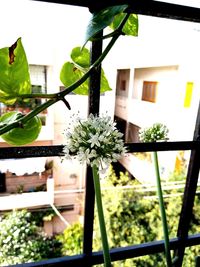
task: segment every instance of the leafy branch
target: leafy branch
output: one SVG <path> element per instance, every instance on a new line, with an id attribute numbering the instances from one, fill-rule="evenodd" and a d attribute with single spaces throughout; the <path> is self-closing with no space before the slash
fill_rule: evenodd
<path id="1" fill-rule="evenodd" d="M 49 99 L 49 100 L 37 107 L 32 111 L 23 117 L 10 124 L 5 126 L 0 129 L 0 135 L 1 135 L 14 128 L 19 126 L 20 125 L 25 123 L 32 118 L 52 105 L 59 101 L 61 101 L 65 102 L 65 101 L 64 97 L 75 89 L 88 79 L 92 71 L 101 64 L 101 63 L 107 55 L 121 34 L 123 28 L 125 24 L 128 19 L 130 14 L 126 14 L 119 26 L 117 30 L 115 30 L 114 35 L 109 43 L 103 52 L 100 56 L 88 70 L 83 76 L 83 77 L 62 91 L 57 93 L 51 94 L 27 94 L 15 95 L 16 98 L 24 99 L 31 98 L 44 98 Z M 10 97 L 8 96 L 4 98 L 8 100 L 14 96 Z"/>
<path id="2" fill-rule="evenodd" d="M 85 42 L 83 48 L 74 48 L 71 56 L 74 63 L 66 62 L 61 71 L 60 78 L 65 87 L 63 91 L 51 94 L 35 93 L 31 93 L 31 86 L 28 68 L 28 64 L 24 50 L 20 38 L 11 47 L 0 49 L 0 51 L 3 55 L 2 59 L 0 53 L 0 65 L 3 66 L 0 81 L 0 101 L 7 105 L 13 105 L 18 100 L 26 101 L 29 99 L 47 99 L 47 101 L 36 107 L 27 114 L 13 119 L 7 119 L 8 116 L 4 116 L 0 117 L 0 134 L 3 138 L 8 132 L 17 128 L 23 129 L 23 127 L 26 123 L 51 106 L 60 101 L 64 103 L 69 110 L 70 106 L 65 98 L 67 94 L 73 91 L 78 94 L 88 94 L 88 79 L 94 69 L 100 65 L 110 51 L 117 40 L 122 35 L 130 35 L 137 36 L 138 28 L 138 20 L 137 15 L 126 13 L 127 5 L 120 5 L 111 7 L 94 14 L 87 28 Z M 112 33 L 103 36 L 102 39 L 111 38 L 111 39 L 102 53 L 96 61 L 91 66 L 89 60 L 90 56 L 89 51 L 85 48 L 85 44 L 89 41 L 99 41 L 96 37 L 100 31 L 107 27 L 108 25 L 113 29 Z M 107 80 L 102 69 L 101 76 L 101 92 L 111 90 Z M 9 63 L 5 55 L 9 49 Z"/>

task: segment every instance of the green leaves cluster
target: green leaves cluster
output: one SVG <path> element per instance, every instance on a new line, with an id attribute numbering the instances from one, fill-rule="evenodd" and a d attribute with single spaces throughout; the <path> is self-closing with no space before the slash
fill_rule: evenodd
<path id="1" fill-rule="evenodd" d="M 79 223 L 77 222 L 68 227 L 64 230 L 63 234 L 61 234 L 56 237 L 62 244 L 62 251 L 63 255 L 69 255 L 67 256 L 80 254 L 82 253 L 83 241 L 83 226 Z"/>
<path id="2" fill-rule="evenodd" d="M 8 125 L 6 121 L 0 125 L 0 135 L 7 133 L 8 137 L 10 134 L 10 130 L 17 127 L 21 127 L 21 132 L 23 129 L 24 123 L 31 119 L 50 106 L 61 100 L 67 105 L 66 100 L 63 98 L 72 91 L 77 94 L 86 95 L 88 94 L 88 79 L 91 73 L 91 70 L 99 66 L 121 34 L 137 36 L 138 32 L 138 19 L 137 15 L 126 13 L 128 5 L 121 5 L 119 6 L 114 6 L 100 11 L 92 16 L 87 28 L 85 42 L 82 48 L 78 47 L 74 48 L 71 53 L 71 57 L 72 61 L 64 63 L 60 73 L 60 79 L 66 88 L 61 92 L 53 94 L 33 94 L 31 91 L 31 84 L 29 72 L 29 67 L 24 49 L 20 38 L 10 47 L 0 49 L 0 102 L 1 102 L 7 105 L 12 105 L 17 101 L 28 101 L 32 98 L 44 98 L 49 99 L 47 102 L 36 108 L 22 120 L 21 118 L 16 124 L 14 114 L 9 115 L 10 119 L 13 116 Z M 85 46 L 88 41 L 96 40 L 96 35 L 108 26 L 112 28 L 114 32 L 102 38 L 112 37 L 110 42 L 103 52 L 102 54 L 92 66 L 90 64 L 90 53 Z M 101 93 L 111 90 L 103 69 L 101 71 Z M 16 137 L 16 142 L 10 142 L 11 145 L 21 145 L 18 137 Z M 9 143 L 10 137 L 4 140 Z M 29 134 L 24 131 L 24 135 L 26 136 Z M 34 135 L 37 139 L 38 133 Z M 33 124 L 31 120 L 29 124 Z"/>
<path id="3" fill-rule="evenodd" d="M 77 47 L 72 50 L 71 55 L 72 62 L 66 62 L 63 66 L 60 73 L 60 79 L 65 86 L 68 87 L 83 77 L 85 73 L 87 73 L 90 67 L 90 51 L 84 46 L 88 41 L 92 41 L 96 40 L 96 35 L 102 30 L 109 26 L 114 30 L 110 37 L 115 34 L 115 30 L 119 27 L 120 23 L 122 22 L 125 15 L 123 13 L 128 6 L 126 5 L 121 5 L 104 9 L 93 15 L 89 23 L 87 28 L 85 42 L 83 47 Z M 123 34 L 128 35 L 137 36 L 138 32 L 138 19 L 137 15 L 131 14 L 130 15 L 122 29 Z M 110 86 L 104 73 L 103 69 L 101 69 L 101 85 L 100 92 L 102 93 L 111 90 Z M 88 95 L 88 79 L 79 86 L 72 92 L 82 95 Z"/>
<path id="4" fill-rule="evenodd" d="M 9 266 L 15 264 L 30 262 L 38 261 L 46 259 L 51 258 L 57 257 L 61 255 L 60 248 L 60 242 L 54 238 L 47 237 L 32 219 L 31 213 L 24 210 L 20 211 L 14 211 L 7 214 L 0 218 L 0 266 Z"/>
<path id="5" fill-rule="evenodd" d="M 60 74 L 60 79 L 62 83 L 63 83 L 65 87 L 68 87 L 73 84 L 84 76 L 85 73 L 89 70 L 90 64 L 90 53 L 88 49 L 86 48 L 81 49 L 81 47 L 76 47 L 71 51 L 71 56 L 72 62 L 66 62 L 62 67 Z M 83 95 L 88 95 L 89 83 L 88 79 L 85 81 L 79 86 L 75 89 L 72 91 L 76 94 Z M 101 85 L 100 92 L 103 93 L 111 90 L 107 79 L 104 73 L 103 69 L 101 69 Z"/>
<path id="6" fill-rule="evenodd" d="M 119 6 L 115 6 L 107 8 L 106 8 L 96 13 L 94 13 L 89 23 L 87 28 L 85 40 L 85 45 L 89 40 L 91 41 L 96 40 L 96 35 L 102 30 L 109 26 L 110 26 L 111 29 L 116 30 L 122 21 L 125 15 L 128 5 L 117 5 Z M 125 24 L 121 30 L 122 31 L 121 33 L 125 35 L 137 36 L 138 34 L 138 16 L 134 14 L 129 14 L 129 17 Z M 114 31 L 113 33 L 108 36 L 111 36 L 114 34 Z"/>

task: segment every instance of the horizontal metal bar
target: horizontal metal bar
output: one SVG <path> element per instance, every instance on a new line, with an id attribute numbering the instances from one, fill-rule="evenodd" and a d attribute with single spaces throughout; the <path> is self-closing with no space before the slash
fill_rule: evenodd
<path id="1" fill-rule="evenodd" d="M 118 248 L 111 250 L 111 255 L 112 261 L 123 260 L 128 258 L 132 258 L 142 256 L 158 253 L 164 252 L 164 240 L 160 240 L 162 241 L 158 241 L 150 242 L 146 243 L 135 246 L 126 247 L 122 248 Z M 200 234 L 196 234 L 190 236 L 186 239 L 185 246 L 189 247 L 200 244 Z M 172 238 L 174 239 L 170 239 L 170 250 L 174 250 L 182 244 L 178 238 Z"/>
<path id="2" fill-rule="evenodd" d="M 129 152 L 141 152 L 160 151 L 171 151 L 188 150 L 192 150 L 199 149 L 200 147 L 200 141 L 179 141 L 175 142 L 163 142 L 145 143 L 127 143 L 125 144 Z"/>
<path id="3" fill-rule="evenodd" d="M 124 260 L 130 258 L 131 258 L 164 252 L 164 241 L 163 240 L 159 241 L 155 241 L 132 246 L 117 248 L 110 250 L 111 260 L 114 261 Z M 84 255 L 77 255 L 75 256 L 71 256 L 63 257 L 55 259 L 51 259 L 39 262 L 34 263 L 18 264 L 17 267 L 37 267 L 41 266 L 50 267 L 55 266 L 62 267 L 66 266 L 71 267 L 71 266 L 76 267 L 84 267 L 85 257 Z M 192 235 L 187 238 L 185 243 L 186 247 L 188 247 L 200 244 L 200 234 L 195 234 L 197 235 Z M 103 263 L 103 255 L 102 251 L 98 252 L 94 252 L 91 257 L 92 265 Z M 175 250 L 177 247 L 181 245 L 179 238 L 175 238 L 170 240 L 170 246 L 171 250 Z"/>
<path id="4" fill-rule="evenodd" d="M 59 258 L 51 259 L 43 261 L 30 263 L 18 264 L 17 267 L 37 267 L 41 266 L 50 267 L 54 266 L 65 267 L 83 267 L 85 259 L 84 261 L 85 256 L 83 255 L 77 255 L 73 256 L 67 256 Z M 14 264 L 13 266 L 15 266 Z"/>
<path id="5" fill-rule="evenodd" d="M 0 159 L 24 158 L 37 157 L 45 157 L 64 156 L 63 149 L 64 145 L 54 145 L 50 146 L 43 146 L 13 147 L 4 147 L 0 148 Z M 162 151 L 167 151 L 190 150 L 194 150 L 200 148 L 200 141 L 180 141 L 178 142 L 166 142 L 144 143 L 127 143 L 124 145 L 128 148 L 128 152 L 139 152 Z"/>
<path id="6" fill-rule="evenodd" d="M 129 10 L 133 13 L 152 16 L 181 20 L 197 22 L 200 22 L 200 9 L 198 8 L 181 5 L 170 3 L 162 2 L 151 0 L 110 0 L 104 1 L 84 0 L 31 0 L 34 1 L 38 1 L 71 5 L 84 7 L 88 7 L 92 12 L 105 8 L 116 5 L 121 5 L 125 4 L 129 5 Z"/>
<path id="7" fill-rule="evenodd" d="M 24 147 L 4 147 L 0 148 L 0 159 L 4 159 L 21 158 L 40 157 L 46 157 L 63 156 L 63 145 L 54 145 L 50 146 L 30 146 Z"/>

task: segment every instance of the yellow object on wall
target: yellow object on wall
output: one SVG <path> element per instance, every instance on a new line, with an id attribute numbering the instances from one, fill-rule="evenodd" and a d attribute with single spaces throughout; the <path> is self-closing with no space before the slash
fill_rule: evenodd
<path id="1" fill-rule="evenodd" d="M 186 86 L 186 90 L 184 103 L 184 107 L 187 108 L 191 106 L 192 95 L 193 91 L 193 84 L 194 86 L 193 82 L 187 82 Z"/>

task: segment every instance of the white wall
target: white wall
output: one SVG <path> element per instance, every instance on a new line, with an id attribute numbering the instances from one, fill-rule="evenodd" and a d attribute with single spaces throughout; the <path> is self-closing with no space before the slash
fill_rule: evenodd
<path id="1" fill-rule="evenodd" d="M 122 109 L 121 102 L 125 103 L 128 99 L 123 99 L 117 98 L 116 103 L 118 105 L 117 112 L 123 118 L 128 117 L 128 121 L 139 126 L 144 127 L 152 124 L 158 121 L 164 123 L 170 128 L 171 138 L 174 140 L 191 140 L 193 136 L 193 131 L 195 124 L 200 95 L 199 62 L 200 56 L 198 47 L 200 46 L 200 28 L 199 24 L 195 23 L 141 16 L 139 16 L 139 36 L 131 39 L 131 37 L 122 37 L 110 55 L 110 61 L 115 69 L 125 69 L 130 68 L 133 74 L 130 78 L 130 82 L 134 84 L 130 88 L 130 94 L 128 100 L 128 107 Z M 141 101 L 142 91 L 142 84 L 145 79 L 159 82 L 158 94 L 156 103 Z M 187 109 L 183 107 L 187 82 L 194 82 L 194 89 L 191 107 Z M 135 99 L 132 98 L 133 90 Z"/>

